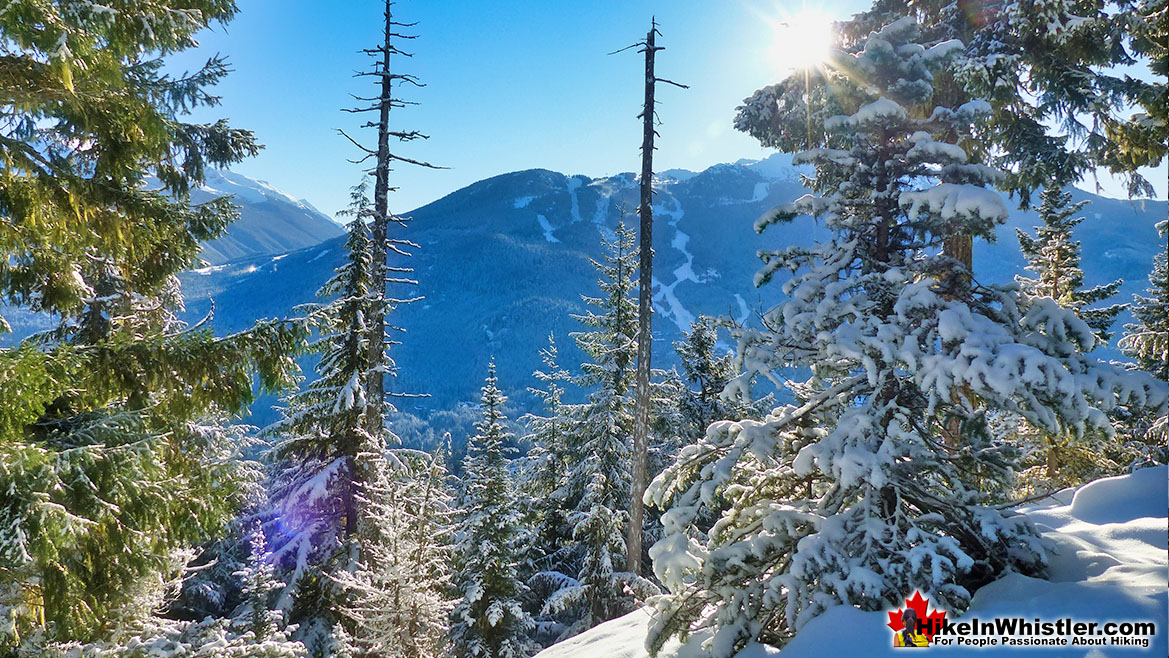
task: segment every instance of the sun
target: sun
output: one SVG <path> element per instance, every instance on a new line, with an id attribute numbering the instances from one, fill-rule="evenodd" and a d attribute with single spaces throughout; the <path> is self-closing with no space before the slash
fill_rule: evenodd
<path id="1" fill-rule="evenodd" d="M 835 41 L 832 16 L 817 10 L 805 8 L 801 11 L 784 16 L 772 23 L 774 31 L 774 39 L 771 49 L 771 56 L 775 65 L 785 72 L 810 68 L 822 64 L 827 60 Z"/>

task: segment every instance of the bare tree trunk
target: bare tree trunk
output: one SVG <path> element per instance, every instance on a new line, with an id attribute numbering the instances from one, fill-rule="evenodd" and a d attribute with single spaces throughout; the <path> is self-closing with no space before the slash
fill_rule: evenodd
<path id="1" fill-rule="evenodd" d="M 392 104 L 392 86 L 393 78 L 390 74 L 390 59 L 392 51 L 392 9 L 390 0 L 386 0 L 384 14 L 384 42 L 380 50 L 381 59 L 376 66 L 380 66 L 380 93 L 376 104 L 378 108 L 373 224 L 371 233 L 373 270 L 372 275 L 376 297 L 384 299 L 387 274 L 388 230 L 389 219 L 388 201 L 390 160 L 389 141 L 389 117 Z M 368 355 L 366 428 L 375 437 L 383 432 L 384 368 L 385 313 L 384 304 L 375 303 L 368 324 L 370 331 Z"/>
<path id="2" fill-rule="evenodd" d="M 627 554 L 627 571 L 641 575 L 642 535 L 644 521 L 644 493 L 647 485 L 648 431 L 650 404 L 650 380 L 652 345 L 651 317 L 652 313 L 652 247 L 653 201 L 652 180 L 653 174 L 655 69 L 654 71 L 656 23 L 648 33 L 644 45 L 645 67 L 644 103 L 642 112 L 643 126 L 642 159 L 639 212 L 640 220 L 639 297 L 635 411 L 631 481 L 630 518 L 626 542 Z"/>

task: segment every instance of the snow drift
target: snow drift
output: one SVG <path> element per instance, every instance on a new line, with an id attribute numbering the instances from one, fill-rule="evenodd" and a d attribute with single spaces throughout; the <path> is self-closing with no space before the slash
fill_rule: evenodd
<path id="1" fill-rule="evenodd" d="M 1020 508 L 1053 544 L 1048 581 L 1012 574 L 977 591 L 969 611 L 959 619 L 1015 616 L 1051 619 L 1154 621 L 1158 629 L 1148 648 L 1124 647 L 1001 648 L 987 649 L 934 647 L 936 653 L 971 655 L 1030 654 L 1051 657 L 1169 656 L 1169 525 L 1169 468 L 1162 466 L 1123 476 L 1103 479 L 1059 493 L 1044 503 Z M 851 607 L 835 607 L 809 623 L 782 651 L 760 645 L 750 646 L 737 656 L 747 658 L 781 655 L 785 658 L 820 658 L 824 656 L 896 656 L 885 612 L 864 612 Z M 650 617 L 644 609 L 606 623 L 537 654 L 537 658 L 646 658 L 644 644 Z M 698 658 L 701 638 L 694 638 L 684 646 L 673 644 L 660 654 L 664 658 Z"/>

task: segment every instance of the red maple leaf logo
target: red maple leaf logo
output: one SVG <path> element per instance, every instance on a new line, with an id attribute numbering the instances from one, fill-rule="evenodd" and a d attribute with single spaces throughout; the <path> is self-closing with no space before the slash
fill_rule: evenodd
<path id="1" fill-rule="evenodd" d="M 920 622 L 921 632 L 932 642 L 935 633 L 939 630 L 946 615 L 946 611 L 936 610 L 927 613 L 929 606 L 929 600 L 921 596 L 920 591 L 915 591 L 913 597 L 906 599 L 907 608 L 911 608 L 915 611 Z M 895 632 L 899 632 L 905 628 L 902 618 L 905 608 L 888 612 L 889 618 L 888 626 Z"/>

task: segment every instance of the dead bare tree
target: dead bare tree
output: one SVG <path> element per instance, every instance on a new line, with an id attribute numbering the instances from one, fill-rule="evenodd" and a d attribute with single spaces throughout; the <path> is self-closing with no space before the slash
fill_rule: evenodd
<path id="1" fill-rule="evenodd" d="M 684 88 L 688 86 L 655 76 L 655 54 L 665 48 L 656 44 L 656 37 L 661 36 L 656 19 L 651 19 L 651 28 L 644 40 L 615 52 L 636 48 L 645 55 L 644 109 L 637 117 L 643 120 L 642 160 L 639 211 L 640 225 L 638 339 L 635 410 L 631 481 L 630 518 L 626 541 L 627 571 L 640 575 L 642 568 L 642 534 L 644 522 L 644 494 L 647 484 L 648 432 L 650 405 L 650 383 L 652 340 L 651 318 L 652 310 L 652 233 L 653 215 L 652 204 L 653 192 L 652 188 L 654 139 L 659 136 L 655 129 L 655 95 L 656 83 L 661 82 Z"/>
<path id="2" fill-rule="evenodd" d="M 387 265 L 389 251 L 405 257 L 411 256 L 407 249 L 417 247 L 410 240 L 389 238 L 389 224 L 394 223 L 404 227 L 406 219 L 392 214 L 388 208 L 388 193 L 398 188 L 390 187 L 389 178 L 392 162 L 398 162 L 434 169 L 442 168 L 427 162 L 398 155 L 390 151 L 390 139 L 406 142 L 429 137 L 415 130 L 390 130 L 390 109 L 418 104 L 394 97 L 394 85 L 410 84 L 416 87 L 424 86 L 415 75 L 391 72 L 391 55 L 413 56 L 395 46 L 394 40 L 411 40 L 418 37 L 414 34 L 404 34 L 396 30 L 413 28 L 416 24 L 393 21 L 392 1 L 385 0 L 383 44 L 361 51 L 374 58 L 373 70 L 357 72 L 357 77 L 374 77 L 380 93 L 375 97 L 353 96 L 359 102 L 368 104 L 345 110 L 352 113 L 377 112 L 377 119 L 362 124 L 361 128 L 377 128 L 377 146 L 372 150 L 343 131 L 338 131 L 365 154 L 354 163 L 363 163 L 374 158 L 373 172 L 375 179 L 371 232 L 373 268 L 373 280 L 383 282 L 375 291 L 383 301 L 391 302 L 408 300 L 386 300 L 386 283 L 415 283 L 407 278 L 413 271 L 411 267 Z M 384 303 L 374 303 L 372 313 L 366 319 L 372 337 L 369 341 L 366 388 L 368 400 L 379 401 L 385 400 L 384 378 L 390 368 L 385 349 L 389 343 Z M 377 436 L 384 430 L 384 404 L 372 403 L 367 405 L 366 430 Z"/>

